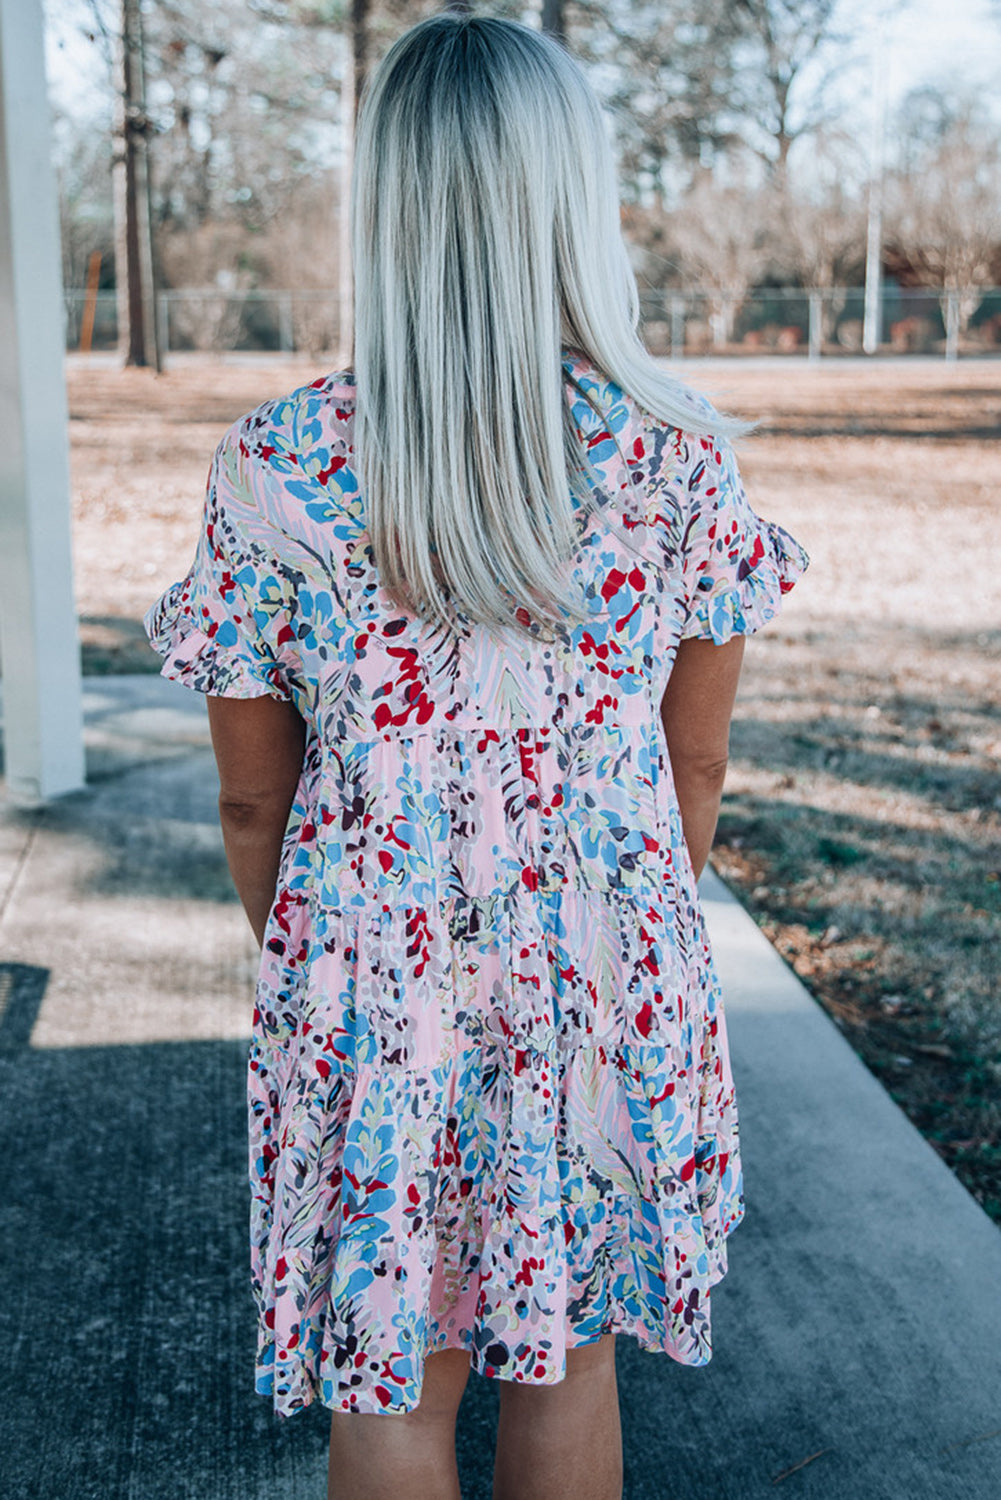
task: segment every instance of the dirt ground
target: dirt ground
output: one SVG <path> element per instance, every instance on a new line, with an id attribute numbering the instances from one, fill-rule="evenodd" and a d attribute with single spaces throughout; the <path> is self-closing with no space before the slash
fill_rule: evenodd
<path id="1" fill-rule="evenodd" d="M 761 424 L 740 448 L 746 484 L 756 510 L 788 528 L 811 552 L 812 566 L 776 621 L 750 642 L 732 736 L 732 759 L 713 863 L 873 1071 L 989 1213 L 1001 1223 L 1001 575 L 998 498 L 1001 477 L 1001 361 L 833 362 L 809 369 L 800 359 L 691 364 L 684 373 L 725 407 Z M 193 550 L 209 456 L 227 424 L 246 409 L 323 372 L 298 363 L 177 361 L 163 377 L 71 359 L 69 372 L 77 577 L 86 671 L 156 669 L 138 622 L 155 595 L 186 571 Z"/>

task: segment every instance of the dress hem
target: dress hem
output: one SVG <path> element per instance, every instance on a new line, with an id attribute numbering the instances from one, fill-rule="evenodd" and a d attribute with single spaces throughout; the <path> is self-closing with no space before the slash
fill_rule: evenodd
<path id="1" fill-rule="evenodd" d="M 274 1374 L 268 1367 L 258 1367 L 254 1391 L 263 1398 L 271 1398 L 275 1415 L 287 1420 L 315 1405 L 350 1415 L 400 1415 L 415 1411 L 421 1397 L 411 1406 L 396 1405 L 390 1410 L 372 1398 L 372 1387 L 360 1394 L 369 1398 L 364 1406 L 337 1399 L 327 1400 L 323 1389 L 324 1379 L 306 1375 L 305 1392 L 291 1405 L 274 1401 Z M 666 1341 L 622 1315 L 611 1319 L 598 1336 L 567 1343 L 567 1350 L 590 1346 L 608 1334 L 634 1339 L 644 1353 L 667 1355 L 674 1363 L 690 1368 L 704 1368 L 712 1361 L 711 1345 L 704 1359 L 681 1359 L 668 1345 Z M 533 1380 L 478 1366 L 472 1340 L 462 1338 L 457 1331 L 447 1330 L 444 1340 L 427 1350 L 427 1354 L 456 1350 L 470 1354 L 470 1371 L 488 1379 L 512 1381 L 524 1385 L 550 1386 L 561 1383 L 566 1373 L 557 1380 Z M 710 1292 L 724 1280 L 728 1271 L 726 1248 L 729 1238 L 745 1219 L 746 1205 L 741 1197 L 722 1236 L 706 1281 L 705 1293 L 707 1301 Z"/>

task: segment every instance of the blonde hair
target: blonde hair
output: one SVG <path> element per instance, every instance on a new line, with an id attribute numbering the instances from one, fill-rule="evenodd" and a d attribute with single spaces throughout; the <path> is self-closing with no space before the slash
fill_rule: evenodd
<path id="1" fill-rule="evenodd" d="M 639 294 L 619 228 L 616 171 L 600 107 L 577 64 L 557 42 L 516 22 L 440 13 L 412 27 L 393 44 L 373 74 L 362 99 L 356 142 L 352 211 L 355 300 L 356 457 L 373 551 L 383 585 L 399 606 L 448 625 L 455 610 L 492 627 L 542 631 L 589 613 L 568 585 L 564 569 L 578 547 L 574 499 L 592 507 L 596 480 L 564 394 L 562 346 L 578 350 L 651 414 L 685 430 L 725 436 L 738 427 L 656 365 L 638 338 Z"/>

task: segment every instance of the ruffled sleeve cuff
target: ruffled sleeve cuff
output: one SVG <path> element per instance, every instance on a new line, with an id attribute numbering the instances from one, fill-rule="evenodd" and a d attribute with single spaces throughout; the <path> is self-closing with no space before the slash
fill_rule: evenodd
<path id="1" fill-rule="evenodd" d="M 153 604 L 144 617 L 144 627 L 151 646 L 164 661 L 160 675 L 206 695 L 249 699 L 269 695 L 285 699 L 290 697 L 277 662 L 264 656 L 247 640 L 241 636 L 231 620 L 206 620 L 204 629 L 195 623 L 188 596 L 189 580 L 181 580 L 170 588 Z"/>
<path id="2" fill-rule="evenodd" d="M 723 645 L 734 636 L 755 633 L 779 613 L 783 595 L 791 590 L 806 570 L 810 560 L 804 548 L 783 528 L 772 522 L 762 521 L 750 554 L 739 561 L 735 578 L 713 580 L 705 579 L 706 588 L 697 587 L 682 639 L 709 639 Z"/>

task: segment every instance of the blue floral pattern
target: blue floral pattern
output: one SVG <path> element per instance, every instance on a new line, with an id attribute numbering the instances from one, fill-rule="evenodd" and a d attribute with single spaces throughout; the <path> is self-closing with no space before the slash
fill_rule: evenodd
<path id="1" fill-rule="evenodd" d="M 400 611 L 380 586 L 353 463 L 354 376 L 344 370 L 260 407 L 232 426 L 214 456 L 193 567 L 148 612 L 146 625 L 166 675 L 208 694 L 292 701 L 307 724 L 307 749 L 262 952 L 249 1061 L 253 1285 L 260 1317 L 257 1387 L 286 1416 L 317 1399 L 338 1411 L 405 1412 L 418 1405 L 426 1353 L 462 1347 L 482 1374 L 548 1385 L 565 1377 L 567 1350 L 614 1330 L 691 1366 L 711 1359 L 710 1289 L 727 1271 L 726 1239 L 745 1212 L 736 1107 L 721 997 L 686 846 L 659 709 L 680 640 L 695 637 L 721 642 L 764 625 L 808 562 L 797 542 L 750 510 L 730 447 L 656 421 L 578 353 L 564 352 L 568 399 L 598 479 L 598 514 L 581 505 L 573 576 L 583 587 L 588 619 L 548 640 L 539 632 L 506 640 L 466 620 L 450 633 Z"/>

